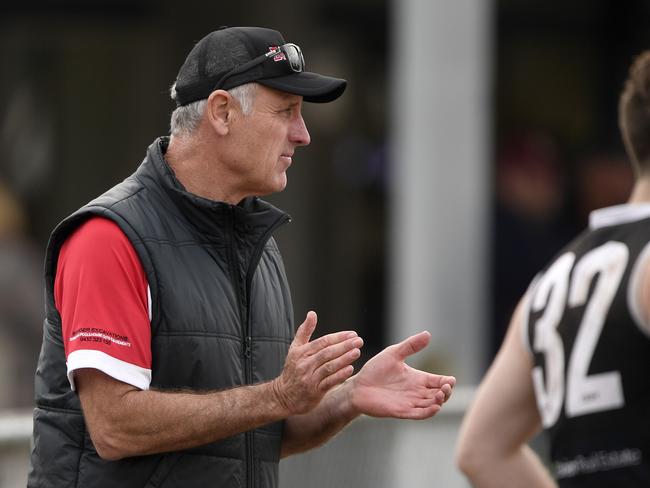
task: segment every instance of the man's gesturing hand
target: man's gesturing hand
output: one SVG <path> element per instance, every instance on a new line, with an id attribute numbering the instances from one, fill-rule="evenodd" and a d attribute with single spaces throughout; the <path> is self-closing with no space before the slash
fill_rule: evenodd
<path id="1" fill-rule="evenodd" d="M 309 342 L 316 326 L 317 317 L 315 312 L 310 311 L 299 328 L 289 349 L 283 370 L 280 376 L 272 382 L 276 398 L 290 414 L 304 414 L 316 407 L 326 393 L 332 388 L 342 383 L 352 375 L 353 371 L 352 363 L 360 356 L 360 348 L 364 341 L 353 331 L 345 331 L 329 334 Z"/>
<path id="2" fill-rule="evenodd" d="M 350 398 L 354 409 L 367 415 L 378 417 L 392 417 L 412 419 L 422 419 L 430 417 L 439 411 L 442 405 L 449 397 L 456 381 L 454 377 L 427 373 L 410 367 L 404 361 L 407 357 L 423 349 L 428 344 L 430 337 L 429 332 L 422 332 L 394 345 L 388 347 L 367 362 L 355 377 L 350 380 L 351 385 Z"/>

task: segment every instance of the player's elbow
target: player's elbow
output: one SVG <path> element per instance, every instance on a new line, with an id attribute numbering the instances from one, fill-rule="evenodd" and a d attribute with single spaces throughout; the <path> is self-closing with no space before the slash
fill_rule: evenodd
<path id="1" fill-rule="evenodd" d="M 458 447 L 455 454 L 455 460 L 457 468 L 466 476 L 475 469 L 476 459 L 475 454 L 471 448 L 463 443 L 460 443 Z"/>
<path id="2" fill-rule="evenodd" d="M 465 438 L 461 438 L 458 444 L 455 455 L 455 461 L 458 468 L 462 473 L 470 479 L 473 479 L 477 477 L 485 467 L 489 454 L 486 450 L 482 448 L 482 444 L 476 440 Z"/>

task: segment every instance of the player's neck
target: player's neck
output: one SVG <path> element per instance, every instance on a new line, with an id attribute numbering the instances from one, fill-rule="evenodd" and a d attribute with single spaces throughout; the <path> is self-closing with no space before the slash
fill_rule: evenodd
<path id="1" fill-rule="evenodd" d="M 638 178 L 632 190 L 628 203 L 650 203 L 650 176 Z"/>

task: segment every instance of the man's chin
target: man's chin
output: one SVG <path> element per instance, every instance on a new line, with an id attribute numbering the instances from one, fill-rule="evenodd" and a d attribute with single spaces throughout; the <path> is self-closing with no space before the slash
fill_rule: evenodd
<path id="1" fill-rule="evenodd" d="M 273 193 L 281 192 L 282 191 L 287 187 L 288 179 L 286 173 L 283 173 L 276 183 L 275 188 L 273 191 Z"/>
<path id="2" fill-rule="evenodd" d="M 284 179 L 275 183 L 271 186 L 262 191 L 258 192 L 255 196 L 259 196 L 259 197 L 271 195 L 277 193 L 284 191 L 287 186 L 287 181 L 286 176 Z"/>

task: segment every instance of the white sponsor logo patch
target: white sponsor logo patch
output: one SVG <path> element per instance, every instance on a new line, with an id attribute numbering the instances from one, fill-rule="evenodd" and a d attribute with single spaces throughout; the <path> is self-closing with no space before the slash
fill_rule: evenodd
<path id="1" fill-rule="evenodd" d="M 69 342 L 77 340 L 85 342 L 101 342 L 108 345 L 115 344 L 127 347 L 132 347 L 127 336 L 122 335 L 101 329 L 95 328 L 82 328 L 74 331 L 72 336 L 69 338 Z"/>

